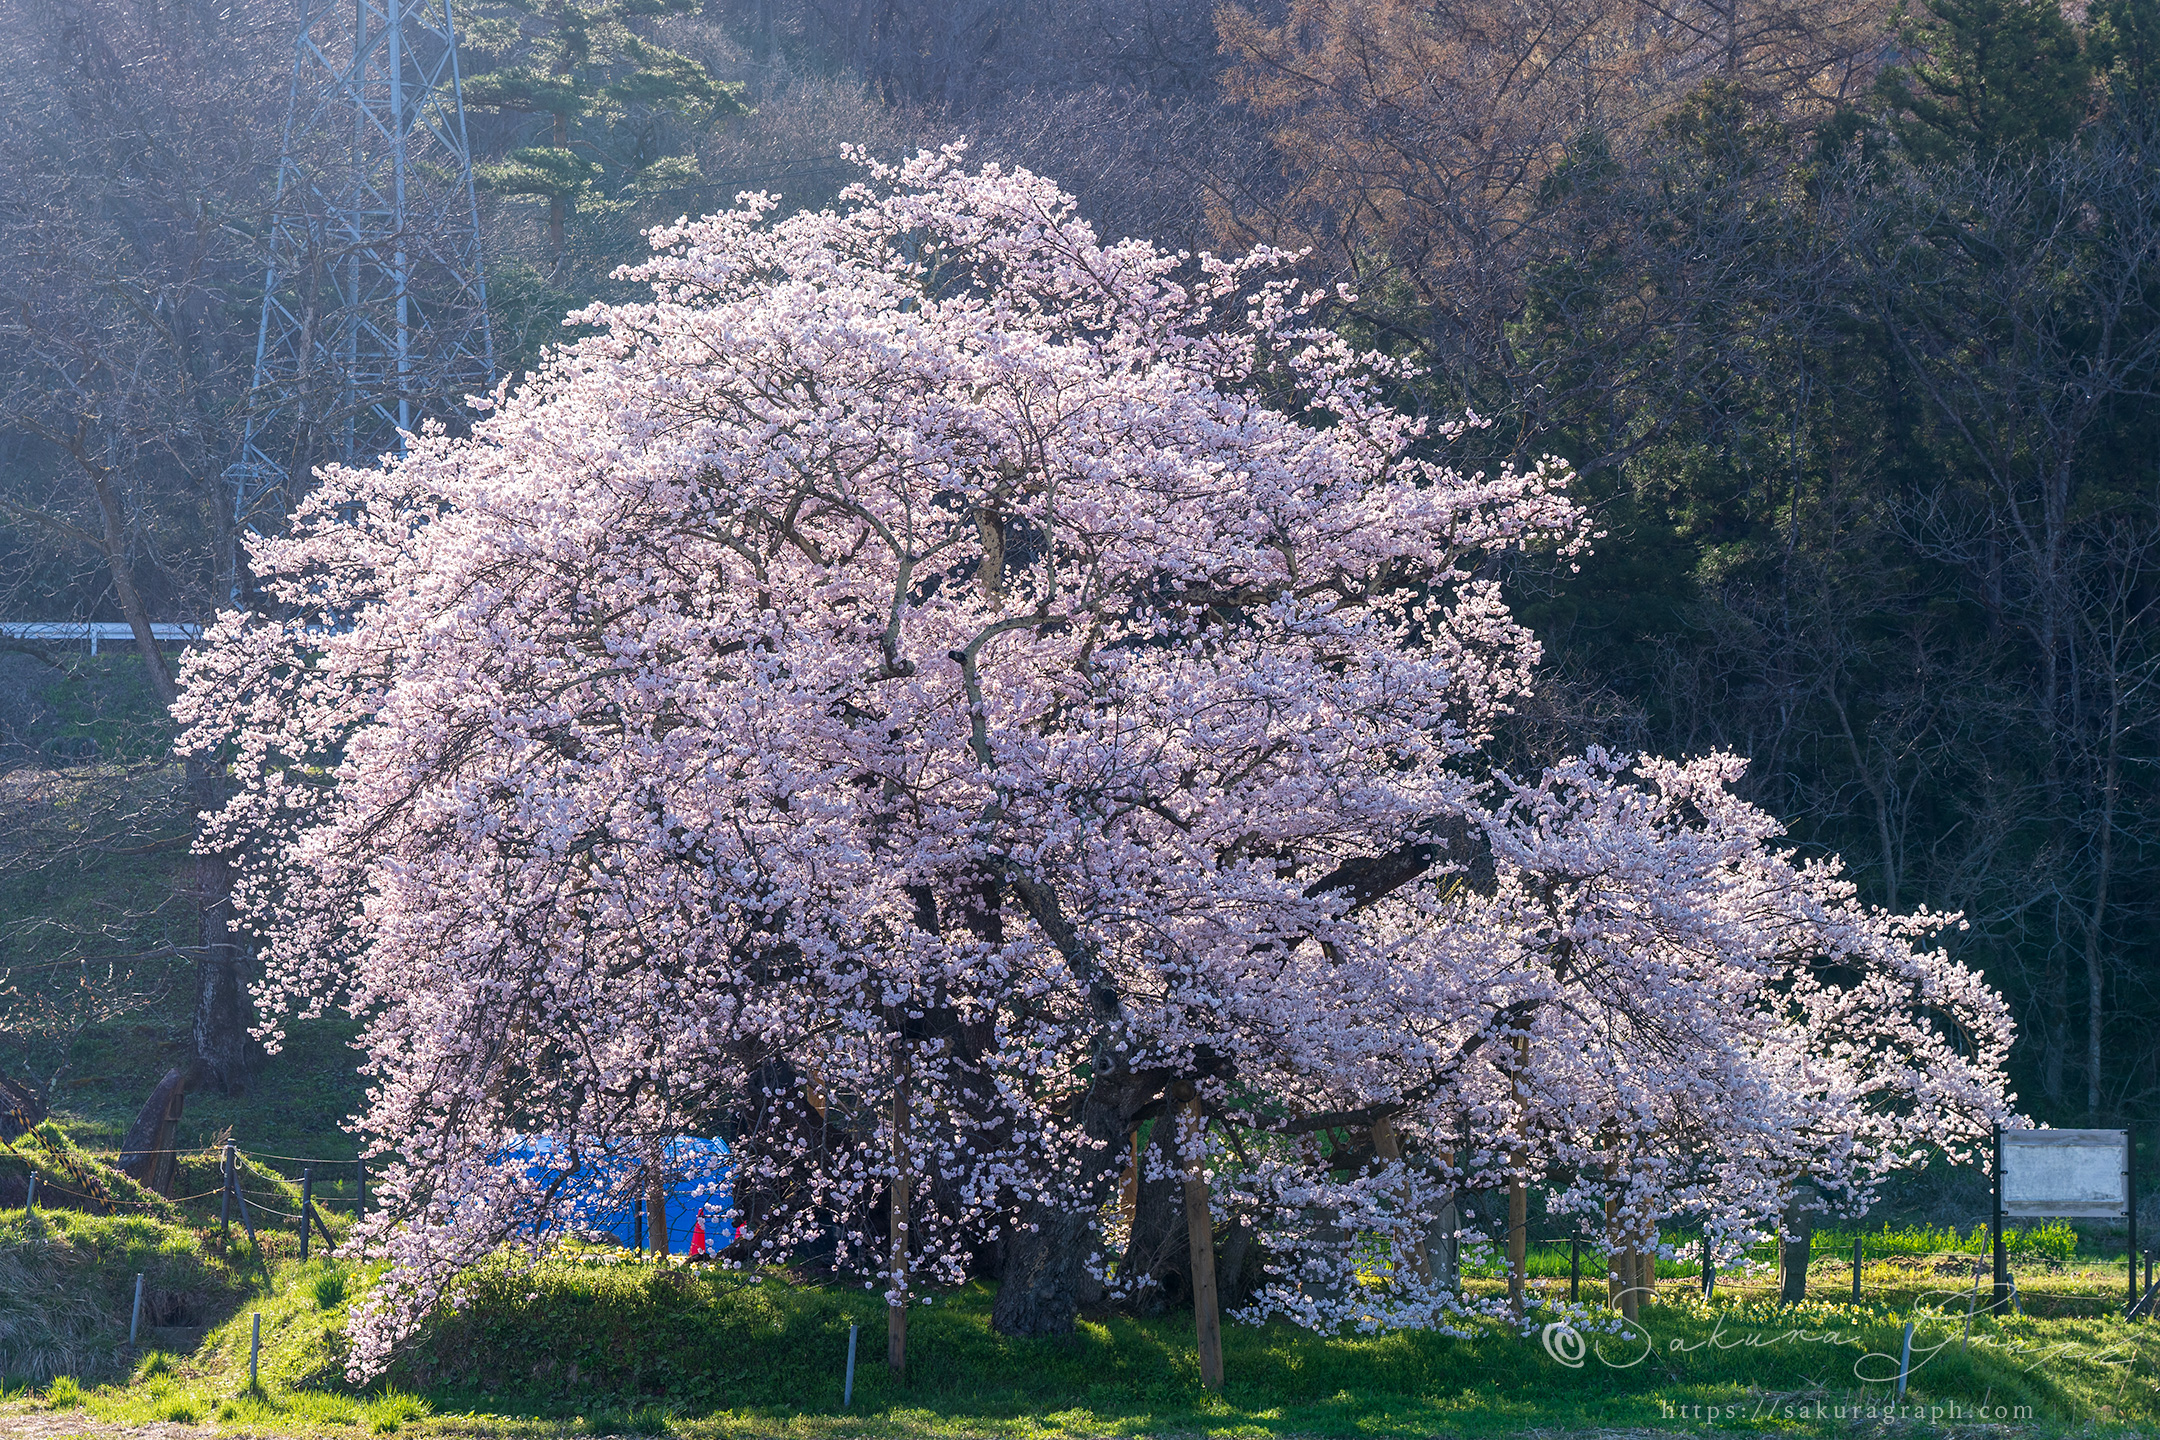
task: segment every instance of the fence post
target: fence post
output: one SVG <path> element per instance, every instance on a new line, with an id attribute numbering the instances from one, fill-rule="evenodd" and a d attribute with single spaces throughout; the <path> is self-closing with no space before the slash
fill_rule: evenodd
<path id="1" fill-rule="evenodd" d="M 366 1173 L 364 1156 L 355 1161 L 356 1177 L 356 1193 L 355 1216 L 356 1221 L 364 1216 L 366 1204 Z"/>
<path id="2" fill-rule="evenodd" d="M 40 1177 L 34 1170 L 29 1177 L 26 1201 L 26 1215 L 35 1212 L 36 1206 L 36 1194 Z"/>
<path id="3" fill-rule="evenodd" d="M 1857 1306 L 1862 1303 L 1862 1284 L 1863 1238 L 1856 1235 L 1854 1242 L 1853 1263 L 1853 1303 Z"/>
<path id="4" fill-rule="evenodd" d="M 301 1181 L 302 1197 L 302 1208 L 300 1216 L 300 1259 L 304 1264 L 310 1257 L 310 1230 L 313 1217 L 312 1204 L 312 1175 L 311 1168 L 304 1167 Z"/>
<path id="5" fill-rule="evenodd" d="M 1569 1299 L 1571 1304 L 1579 1302 L 1579 1290 L 1581 1270 L 1580 1261 L 1581 1241 L 1578 1235 L 1571 1238 L 1570 1273 Z"/>
<path id="6" fill-rule="evenodd" d="M 136 1343 L 138 1334 L 144 1282 L 144 1274 L 139 1271 L 135 1278 L 134 1292 L 129 1335 L 129 1343 L 132 1348 Z"/>
<path id="7" fill-rule="evenodd" d="M 260 1317 L 259 1312 L 253 1312 L 251 1319 L 250 1390 L 259 1390 L 259 1361 Z"/>
<path id="8" fill-rule="evenodd" d="M 222 1242 L 230 1245 L 229 1220 L 234 1181 L 234 1147 L 229 1141 L 224 1148 L 222 1168 L 223 1174 L 220 1221 Z"/>
<path id="9" fill-rule="evenodd" d="M 1706 1225 L 1702 1238 L 1702 1295 L 1705 1302 L 1712 1298 L 1714 1287 L 1714 1245 L 1712 1236 Z"/>

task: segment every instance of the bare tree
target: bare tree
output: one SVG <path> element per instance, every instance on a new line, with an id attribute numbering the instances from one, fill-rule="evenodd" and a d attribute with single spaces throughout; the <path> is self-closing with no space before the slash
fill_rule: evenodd
<path id="1" fill-rule="evenodd" d="M 2108 476 L 2093 448 L 2127 410 L 2152 399 L 2160 378 L 2160 193 L 2149 168 L 2154 136 L 2137 123 L 2113 118 L 2092 134 L 2031 159 L 1976 159 L 1916 173 L 1897 186 L 1873 188 L 1851 214 L 1849 234 L 1886 332 L 1965 464 L 1915 501 L 1904 526 L 1914 545 L 1965 575 L 1971 597 L 2005 641 L 1998 662 L 2016 669 L 2015 708 L 1998 713 L 1998 754 L 2030 753 L 2025 848 L 2044 856 L 2047 884 L 2021 886 L 1998 906 L 1997 919 L 2035 928 L 2044 953 L 2045 1089 L 2061 1093 L 2070 1021 L 2069 974 L 2084 970 L 2086 1109 L 2102 1109 L 2105 942 L 2115 907 L 2125 742 L 2152 729 L 2150 588 L 2158 578 L 2152 536 L 2160 511 L 2147 482 L 2125 487 Z"/>
<path id="2" fill-rule="evenodd" d="M 0 377 L 0 427 L 19 448 L 0 498 L 0 518 L 34 545 L 93 558 L 99 585 L 73 603 L 78 615 L 110 605 L 133 631 L 148 683 L 162 703 L 177 693 L 172 663 L 150 629 L 157 620 L 202 616 L 232 593 L 238 566 L 236 539 L 219 476 L 233 448 L 233 416 L 245 383 L 253 329 L 239 300 L 260 286 L 254 239 L 276 143 L 274 84 L 289 37 L 276 7 L 134 6 L 115 0 L 63 0 L 17 13 L 11 34 L 18 51 L 0 84 L 0 294 L 8 342 Z M 225 860 L 196 856 L 188 882 L 196 907 L 195 1083 L 229 1088 L 244 1084 L 252 1061 L 239 943 L 230 926 Z M 183 812 L 215 802 L 216 776 L 199 765 L 180 775 Z"/>

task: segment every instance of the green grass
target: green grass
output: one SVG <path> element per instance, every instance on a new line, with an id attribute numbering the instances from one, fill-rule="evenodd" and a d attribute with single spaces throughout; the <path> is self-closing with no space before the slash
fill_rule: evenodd
<path id="1" fill-rule="evenodd" d="M 1878 1231 L 1819 1230 L 1810 1237 L 1813 1252 L 1849 1257 L 1855 1238 L 1861 1241 L 1867 1258 L 1950 1254 L 1983 1255 L 1991 1252 L 1991 1236 L 1987 1225 L 1976 1225 L 1962 1238 L 1954 1225 L 1939 1228 L 1924 1223 L 1895 1227 L 1886 1224 Z M 2028 1228 L 2004 1227 L 2005 1248 L 2011 1256 L 2069 1263 L 2079 1254 L 2080 1236 L 2070 1223 L 2059 1220 Z"/>
<path id="2" fill-rule="evenodd" d="M 145 1216 L 95 1216 L 70 1210 L 0 1211 L 0 1374 L 6 1381 L 99 1380 L 126 1373 L 134 1361 L 125 1346 L 135 1274 L 144 1276 L 145 1322 L 153 1334 L 168 1324 L 184 1328 L 211 1324 L 239 1302 L 250 1255 L 222 1255 L 189 1227 Z"/>
<path id="3" fill-rule="evenodd" d="M 381 1386 L 357 1392 L 342 1381 L 343 1319 L 369 1277 L 336 1262 L 278 1265 L 273 1287 L 248 1293 L 189 1356 L 146 1352 L 122 1383 L 47 1383 L 38 1399 L 118 1424 L 192 1418 L 265 1431 L 351 1433 L 412 1427 L 495 1434 L 1014 1436 L 1201 1434 L 1229 1436 L 1498 1435 L 1530 1430 L 1759 1428 L 1838 1435 L 1886 1404 L 1905 1319 L 1918 1324 L 1908 1408 L 2003 1406 L 2022 1433 L 2149 1433 L 2160 1424 L 2160 1326 L 2097 1320 L 1976 1319 L 1968 1342 L 1957 1303 L 1777 1306 L 1763 1296 L 1646 1306 L 1641 1332 L 1591 1344 L 1578 1368 L 1559 1363 L 1538 1336 L 1523 1339 L 1493 1323 L 1467 1339 L 1420 1334 L 1317 1336 L 1280 1324 L 1225 1327 L 1226 1389 L 1214 1396 L 1200 1388 L 1189 1317 L 1096 1317 L 1066 1338 L 1014 1342 L 991 1332 L 986 1286 L 945 1295 L 910 1312 L 909 1375 L 895 1380 L 883 1365 L 884 1309 L 874 1295 L 588 1253 L 531 1264 L 504 1256 L 486 1268 L 460 1308 L 430 1324 L 421 1346 Z M 247 1389 L 248 1320 L 262 1315 L 262 1386 Z M 854 1404 L 840 1406 L 848 1325 L 859 1326 Z"/>
<path id="4" fill-rule="evenodd" d="M 1709 1306 L 1676 1278 L 1644 1312 L 1642 1333 L 1592 1346 L 1579 1367 L 1495 1322 L 1457 1339 L 1430 1333 L 1320 1336 L 1279 1323 L 1225 1328 L 1227 1388 L 1218 1396 L 1200 1388 L 1189 1317 L 1090 1316 L 1071 1337 L 1019 1342 L 992 1333 L 987 1286 L 941 1295 L 911 1311 L 908 1376 L 895 1379 L 883 1367 L 884 1307 L 866 1291 L 646 1261 L 613 1249 L 574 1249 L 541 1261 L 498 1255 L 379 1385 L 357 1390 L 344 1379 L 345 1324 L 373 1272 L 321 1257 L 302 1265 L 289 1223 L 264 1224 L 260 1249 L 218 1233 L 214 1196 L 173 1203 L 145 1195 L 48 1126 L 43 1133 L 142 1209 L 113 1217 L 63 1210 L 0 1212 L 0 1396 L 32 1386 L 36 1403 L 115 1423 L 200 1422 L 278 1432 L 379 1433 L 410 1427 L 541 1433 L 993 1435 L 1480 1435 L 1542 1430 L 1775 1425 L 1809 1433 L 1847 1430 L 1836 1411 L 1880 1409 L 1905 1320 L 1919 1328 L 1911 1401 L 1924 1409 L 2006 1405 L 2030 1431 L 2160 1428 L 2160 1327 L 2117 1320 L 2120 1270 L 2029 1255 L 2020 1270 L 2028 1316 L 1978 1317 L 1965 1339 L 1971 1253 L 1897 1254 L 1956 1233 L 1899 1230 L 1871 1240 L 1866 1306 L 1842 1305 L 1847 1273 L 1826 1246 L 1806 1304 L 1776 1305 L 1764 1274 L 1725 1283 Z M 1564 1297 L 1565 1247 L 1546 1248 L 1532 1269 L 1539 1304 Z M 273 1211 L 297 1208 L 297 1189 L 254 1165 L 242 1179 Z M 216 1152 L 184 1155 L 177 1191 L 215 1188 Z M 130 1350 L 126 1324 L 134 1274 L 145 1274 L 150 1328 Z M 841 1379 L 849 1325 L 859 1326 L 857 1390 L 843 1411 Z M 262 1323 L 261 1385 L 248 1385 L 250 1318 Z M 18 1162 L 58 1175 L 46 1147 L 24 1143 Z M 1492 1297 L 1503 1282 L 1472 1277 L 1470 1291 Z"/>
<path id="5" fill-rule="evenodd" d="M 1894 1226 L 1887 1223 L 1877 1231 L 1815 1230 L 1810 1237 L 1813 1266 L 1849 1265 L 1855 1237 L 1863 1242 L 1865 1262 L 1895 1257 L 1924 1258 L 1956 1256 L 1982 1257 L 1991 1253 L 1990 1231 L 1982 1224 L 1963 1236 L 1955 1226 L 1936 1227 L 1923 1223 Z M 2083 1254 L 2096 1258 L 2098 1247 L 2087 1241 L 2066 1221 L 2052 1221 L 2029 1229 L 2005 1228 L 2005 1247 L 2013 1263 L 2045 1262 L 2069 1266 Z M 1567 1242 L 1534 1242 L 1526 1246 L 1525 1270 L 1533 1278 L 1566 1279 L 1573 1263 Z M 1474 1258 L 1465 1254 L 1464 1274 L 1496 1280 L 1506 1275 L 1505 1255 L 1496 1247 L 1486 1247 Z M 1580 1249 L 1581 1271 L 1587 1284 L 1604 1276 L 1605 1257 L 1603 1247 L 1587 1242 Z M 1656 1264 L 1659 1278 L 1680 1280 L 1700 1276 L 1699 1260 L 1661 1258 Z M 1747 1258 L 1756 1265 L 1775 1266 L 1777 1245 L 1773 1242 L 1751 1247 Z M 1684 1234 L 1676 1238 L 1691 1243 Z"/>

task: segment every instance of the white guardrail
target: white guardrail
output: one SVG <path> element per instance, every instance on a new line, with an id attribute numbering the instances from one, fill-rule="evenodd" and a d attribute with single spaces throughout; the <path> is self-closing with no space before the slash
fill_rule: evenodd
<path id="1" fill-rule="evenodd" d="M 49 644 L 87 643 L 91 654 L 97 655 L 101 641 L 134 642 L 132 626 L 122 622 L 0 622 L 0 637 Z M 152 623 L 152 634 L 158 642 L 184 645 L 200 638 L 202 626 L 184 623 Z"/>

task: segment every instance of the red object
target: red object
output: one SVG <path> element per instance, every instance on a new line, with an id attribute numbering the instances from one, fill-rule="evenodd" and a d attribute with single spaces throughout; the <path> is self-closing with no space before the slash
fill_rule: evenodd
<path id="1" fill-rule="evenodd" d="M 706 1238 L 701 1215 L 694 1223 L 690 1238 L 689 1255 L 694 1257 L 707 1255 Z"/>

